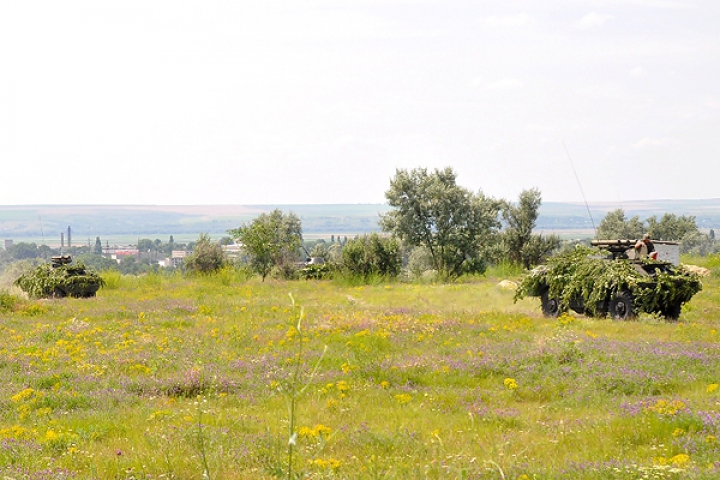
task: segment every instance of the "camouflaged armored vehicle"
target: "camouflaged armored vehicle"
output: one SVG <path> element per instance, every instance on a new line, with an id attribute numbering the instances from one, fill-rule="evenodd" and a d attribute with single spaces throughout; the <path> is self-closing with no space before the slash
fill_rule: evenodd
<path id="1" fill-rule="evenodd" d="M 528 296 L 540 297 L 543 315 L 555 317 L 569 310 L 591 316 L 604 317 L 609 314 L 613 319 L 623 320 L 633 318 L 640 312 L 660 314 L 672 322 L 680 317 L 682 305 L 690 300 L 694 294 L 701 290 L 702 286 L 698 275 L 671 261 L 639 255 L 635 249 L 636 242 L 632 240 L 592 241 L 593 248 L 580 247 L 552 258 L 545 264 L 534 269 L 522 280 L 516 292 L 516 300 Z M 678 244 L 673 242 L 654 242 L 667 246 L 666 250 L 679 250 Z"/>
<path id="2" fill-rule="evenodd" d="M 102 279 L 97 273 L 87 270 L 83 263 L 71 264 L 72 260 L 71 255 L 52 256 L 52 263 L 40 265 L 34 270 L 21 276 L 14 283 L 31 297 L 36 298 L 60 298 L 68 296 L 76 298 L 87 298 L 94 297 L 99 289 L 104 283 Z"/>

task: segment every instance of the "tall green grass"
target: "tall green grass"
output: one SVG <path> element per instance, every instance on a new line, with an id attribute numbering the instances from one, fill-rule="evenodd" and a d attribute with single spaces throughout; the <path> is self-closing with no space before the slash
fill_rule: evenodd
<path id="1" fill-rule="evenodd" d="M 565 315 L 557 319 L 541 318 L 537 298 L 513 303 L 513 292 L 498 287 L 499 279 L 514 278 L 512 270 L 498 269 L 471 281 L 448 284 L 393 283 L 343 284 L 337 281 L 258 281 L 233 271 L 193 278 L 178 275 L 119 276 L 94 299 L 22 300 L 0 316 L 0 476 L 11 478 L 196 478 L 239 479 L 296 478 L 637 479 L 718 479 L 720 451 L 720 353 L 718 280 L 711 276 L 674 325 L 646 315 L 632 323 Z M 302 316 L 289 299 L 288 292 L 304 306 Z"/>

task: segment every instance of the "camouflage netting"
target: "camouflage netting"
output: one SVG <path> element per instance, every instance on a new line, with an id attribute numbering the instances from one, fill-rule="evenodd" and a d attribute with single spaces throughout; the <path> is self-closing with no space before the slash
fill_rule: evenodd
<path id="1" fill-rule="evenodd" d="M 603 314 L 596 311 L 597 306 L 618 292 L 630 291 L 634 298 L 634 310 L 640 312 L 670 314 L 692 298 L 702 287 L 699 276 L 681 266 L 676 267 L 665 262 L 645 259 L 639 264 L 621 260 L 608 260 L 601 257 L 607 253 L 593 248 L 580 247 L 550 259 L 546 264 L 535 269 L 525 276 L 519 285 L 515 296 L 515 300 L 530 296 L 541 296 L 545 291 L 550 298 L 558 298 L 562 310 L 567 310 L 571 304 L 580 300 L 590 314 Z M 643 276 L 642 270 L 653 274 Z"/>
<path id="2" fill-rule="evenodd" d="M 105 282 L 96 272 L 88 271 L 83 263 L 64 265 L 53 267 L 48 264 L 40 265 L 34 270 L 20 277 L 13 283 L 33 298 L 44 298 L 69 296 L 77 298 L 92 297 Z"/>

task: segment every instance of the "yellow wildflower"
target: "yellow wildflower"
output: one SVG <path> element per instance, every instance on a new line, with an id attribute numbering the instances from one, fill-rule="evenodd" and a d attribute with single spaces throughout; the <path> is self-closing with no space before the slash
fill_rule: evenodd
<path id="1" fill-rule="evenodd" d="M 668 401 L 663 399 L 659 399 L 654 405 L 647 407 L 647 410 L 664 416 L 674 416 L 680 411 L 686 408 L 686 406 L 683 401 L 678 400 Z"/>
<path id="2" fill-rule="evenodd" d="M 689 462 L 690 461 L 690 457 L 686 454 L 678 454 L 669 459 L 669 462 L 673 465 L 677 467 L 682 467 L 686 466 Z"/>
<path id="3" fill-rule="evenodd" d="M 12 401 L 17 403 L 27 399 L 31 397 L 35 392 L 35 390 L 31 388 L 26 388 L 10 398 Z"/>

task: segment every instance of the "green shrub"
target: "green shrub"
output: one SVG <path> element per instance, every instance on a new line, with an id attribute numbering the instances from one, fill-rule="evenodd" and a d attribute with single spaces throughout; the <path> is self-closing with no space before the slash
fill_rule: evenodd
<path id="1" fill-rule="evenodd" d="M 17 303 L 18 299 L 14 296 L 5 291 L 0 291 L 0 312 L 9 312 L 13 311 Z"/>
<path id="2" fill-rule="evenodd" d="M 115 289 L 119 289 L 122 275 L 119 270 L 106 270 L 101 273 L 101 277 L 105 284 L 105 288 L 114 290 Z"/>
<path id="3" fill-rule="evenodd" d="M 193 249 L 192 253 L 184 258 L 183 265 L 186 272 L 193 274 L 206 274 L 215 273 L 226 265 L 226 260 L 221 244 L 212 242 L 208 234 L 201 234 Z"/>
<path id="4" fill-rule="evenodd" d="M 379 276 L 393 278 L 399 275 L 401 267 L 400 247 L 398 241 L 393 238 L 384 238 L 375 233 L 365 236 L 349 241 L 342 250 L 341 263 L 341 268 L 346 275 L 366 279 Z"/>

